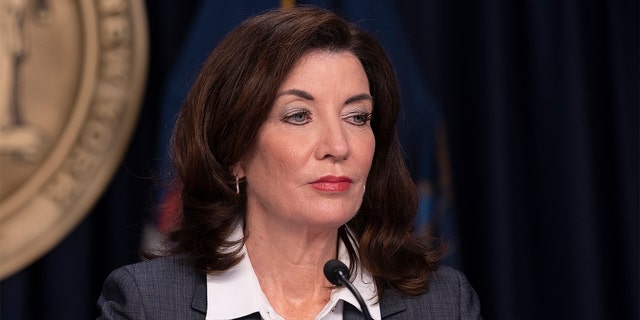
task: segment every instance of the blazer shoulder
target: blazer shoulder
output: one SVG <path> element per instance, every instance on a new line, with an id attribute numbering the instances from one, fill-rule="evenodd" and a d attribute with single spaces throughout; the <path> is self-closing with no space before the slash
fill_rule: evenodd
<path id="1" fill-rule="evenodd" d="M 428 290 L 425 296 L 430 300 L 432 306 L 438 307 L 444 318 L 444 314 L 458 314 L 461 319 L 481 319 L 480 312 L 480 301 L 475 291 L 464 274 L 460 271 L 450 267 L 442 265 L 437 271 L 433 273 L 428 286 Z"/>
<path id="2" fill-rule="evenodd" d="M 466 277 L 462 272 L 449 266 L 441 265 L 438 270 L 433 273 L 430 279 L 428 286 L 429 286 L 428 291 L 440 291 L 447 292 L 458 291 L 460 288 L 471 287 Z"/>
<path id="3" fill-rule="evenodd" d="M 407 297 L 394 290 L 390 292 L 385 292 L 385 297 L 381 302 L 381 308 L 385 310 L 382 312 L 390 314 L 397 312 L 395 315 L 400 317 L 396 319 L 420 319 L 424 318 L 445 319 L 482 319 L 480 312 L 480 303 L 477 295 L 464 274 L 458 270 L 447 266 L 441 266 L 438 270 L 433 273 L 429 281 L 426 293 L 415 297 Z M 387 319 L 395 319 L 393 316 Z"/>
<path id="4" fill-rule="evenodd" d="M 189 263 L 185 255 L 168 255 L 142 261 L 119 268 L 128 272 L 140 279 L 151 278 L 155 280 L 165 281 L 170 280 L 175 277 L 186 278 L 193 278 L 198 276 L 198 275 Z M 168 280 L 165 275 L 172 275 Z"/>
<path id="5" fill-rule="evenodd" d="M 98 304 L 102 314 L 101 318 L 110 319 L 112 314 L 128 314 L 132 319 L 139 318 L 169 319 L 179 315 L 181 317 L 196 311 L 202 312 L 206 310 L 206 277 L 197 273 L 183 256 L 175 255 L 169 255 L 124 266 L 116 269 L 106 278 Z"/>

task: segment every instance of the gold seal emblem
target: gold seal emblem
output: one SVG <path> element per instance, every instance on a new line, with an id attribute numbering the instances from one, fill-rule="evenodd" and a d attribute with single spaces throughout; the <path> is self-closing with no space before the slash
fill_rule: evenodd
<path id="1" fill-rule="evenodd" d="M 123 155 L 137 121 L 147 68 L 147 40 L 146 17 L 142 0 L 0 0 L 0 280 L 35 260 L 54 246 L 83 218 L 104 191 Z"/>

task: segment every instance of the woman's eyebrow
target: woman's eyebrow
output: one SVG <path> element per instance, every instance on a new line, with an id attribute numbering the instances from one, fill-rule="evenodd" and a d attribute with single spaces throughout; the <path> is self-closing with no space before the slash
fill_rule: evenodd
<path id="1" fill-rule="evenodd" d="M 314 97 L 309 93 L 303 90 L 297 89 L 290 89 L 278 93 L 275 98 L 285 95 L 292 95 L 297 96 L 306 100 L 313 101 Z M 363 100 L 373 101 L 373 97 L 367 93 L 363 93 L 348 98 L 344 104 L 346 105 L 355 102 Z"/>
<path id="2" fill-rule="evenodd" d="M 363 100 L 367 100 L 371 102 L 373 102 L 373 98 L 370 94 L 366 93 L 362 93 L 351 97 L 349 98 L 345 101 L 345 105 L 348 104 L 359 101 Z"/>
<path id="3" fill-rule="evenodd" d="M 314 97 L 309 93 L 305 91 L 298 89 L 290 89 L 278 93 L 275 98 L 277 98 L 284 95 L 294 95 L 307 100 L 313 101 Z"/>

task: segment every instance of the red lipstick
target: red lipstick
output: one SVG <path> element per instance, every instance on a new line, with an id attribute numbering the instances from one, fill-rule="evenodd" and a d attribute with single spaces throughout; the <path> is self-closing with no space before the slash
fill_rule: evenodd
<path id="1" fill-rule="evenodd" d="M 316 189 L 321 191 L 332 192 L 336 192 L 345 191 L 349 189 L 351 185 L 352 181 L 349 177 L 343 176 L 338 177 L 328 175 L 330 176 L 325 176 L 311 183 L 312 187 Z"/>

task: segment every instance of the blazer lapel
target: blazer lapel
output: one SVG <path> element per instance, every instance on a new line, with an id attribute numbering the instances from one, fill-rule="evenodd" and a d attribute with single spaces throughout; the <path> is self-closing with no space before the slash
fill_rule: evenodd
<path id="1" fill-rule="evenodd" d="M 192 302 L 192 307 L 193 309 L 202 313 L 206 315 L 207 307 L 207 296 L 206 277 L 202 276 L 203 275 L 198 275 L 194 280 L 194 286 Z"/>
<path id="2" fill-rule="evenodd" d="M 401 295 L 396 291 L 392 289 L 387 288 L 380 302 L 380 307 L 382 319 L 385 319 L 393 315 L 400 314 L 406 311 L 407 307 L 406 303 Z M 361 320 L 363 317 L 362 313 L 354 306 L 349 303 L 344 302 L 343 311 L 343 320 Z"/>

